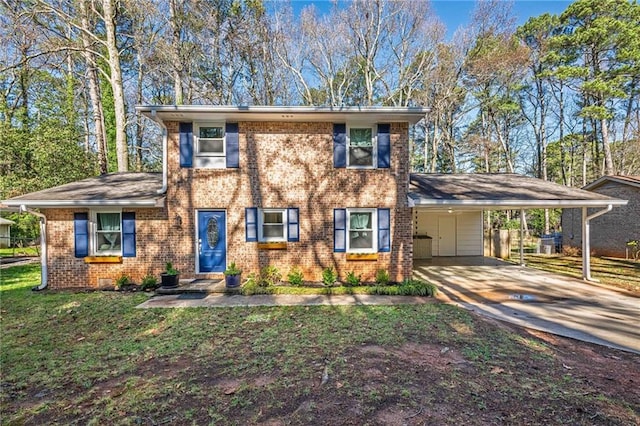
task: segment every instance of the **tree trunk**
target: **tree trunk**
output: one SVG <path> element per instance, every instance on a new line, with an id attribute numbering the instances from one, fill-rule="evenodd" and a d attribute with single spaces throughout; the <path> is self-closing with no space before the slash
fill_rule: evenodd
<path id="1" fill-rule="evenodd" d="M 124 172 L 128 171 L 128 148 L 126 134 L 126 115 L 120 58 L 119 52 L 116 41 L 116 26 L 115 21 L 116 11 L 113 0 L 102 0 L 104 15 L 105 30 L 107 39 L 108 61 L 110 72 L 110 81 L 113 93 L 116 130 L 116 151 L 118 172 Z"/>
<path id="2" fill-rule="evenodd" d="M 89 26 L 89 22 L 87 17 L 86 0 L 79 1 L 79 3 L 82 16 L 81 20 L 81 24 L 83 31 L 80 32 L 84 49 L 83 54 L 86 64 L 86 74 L 89 87 L 89 92 L 95 135 L 96 148 L 98 159 L 98 163 L 100 174 L 108 174 L 106 140 L 106 135 L 100 90 L 98 73 L 95 58 L 93 54 L 90 50 L 90 42 L 87 33 L 91 32 Z"/>
<path id="3" fill-rule="evenodd" d="M 184 88 L 182 76 L 184 67 L 183 67 L 180 55 L 181 46 L 180 45 L 180 36 L 181 28 L 178 21 L 176 0 L 170 0 L 169 5 L 169 11 L 170 13 L 169 22 L 171 29 L 171 54 L 173 58 L 174 99 L 175 105 L 182 105 L 184 102 Z"/>
<path id="4" fill-rule="evenodd" d="M 614 170 L 611 149 L 609 142 L 609 136 L 607 119 L 603 118 L 601 121 L 601 128 L 603 149 L 604 153 L 605 165 L 605 175 L 614 175 Z"/>

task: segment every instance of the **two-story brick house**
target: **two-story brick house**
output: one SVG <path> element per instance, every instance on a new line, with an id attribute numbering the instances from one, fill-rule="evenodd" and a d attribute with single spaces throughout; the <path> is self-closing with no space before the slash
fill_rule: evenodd
<path id="1" fill-rule="evenodd" d="M 301 268 L 307 280 L 320 280 L 323 268 L 334 267 L 343 278 L 349 270 L 362 275 L 363 281 L 372 281 L 378 268 L 388 270 L 393 281 L 410 277 L 412 268 L 412 219 L 407 197 L 409 182 L 409 126 L 426 114 L 421 108 L 352 108 L 175 106 L 140 106 L 137 111 L 157 122 L 163 130 L 163 173 L 121 173 L 92 178 L 7 200 L 8 204 L 39 209 L 46 219 L 46 266 L 44 274 L 50 287 L 96 287 L 109 284 L 124 273 L 138 283 L 145 274 L 159 275 L 168 261 L 181 271 L 181 278 L 219 278 L 229 262 L 234 262 L 247 274 L 268 265 L 276 266 L 285 275 L 294 266 Z"/>

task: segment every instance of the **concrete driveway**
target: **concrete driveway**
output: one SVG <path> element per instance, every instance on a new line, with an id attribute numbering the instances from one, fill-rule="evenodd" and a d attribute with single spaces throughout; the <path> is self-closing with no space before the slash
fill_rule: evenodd
<path id="1" fill-rule="evenodd" d="M 519 325 L 563 336 L 633 352 L 640 353 L 640 298 L 599 286 L 591 285 L 579 280 L 534 269 L 511 264 L 493 258 L 477 257 L 457 258 L 435 258 L 431 261 L 420 261 L 414 265 L 414 276 L 438 285 L 441 297 L 480 314 Z"/>

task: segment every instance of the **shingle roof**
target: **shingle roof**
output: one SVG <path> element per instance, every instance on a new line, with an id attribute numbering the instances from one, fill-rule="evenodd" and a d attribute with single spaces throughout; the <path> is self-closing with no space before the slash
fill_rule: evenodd
<path id="1" fill-rule="evenodd" d="M 411 174 L 409 193 L 410 202 L 417 206 L 438 206 L 445 207 L 454 205 L 478 208 L 522 208 L 600 206 L 605 206 L 609 204 L 619 205 L 626 204 L 626 201 L 612 198 L 599 194 L 517 174 Z"/>
<path id="2" fill-rule="evenodd" d="M 93 177 L 59 186 L 23 195 L 3 201 L 8 206 L 26 205 L 31 207 L 82 206 L 118 205 L 122 206 L 161 207 L 164 203 L 164 195 L 157 192 L 162 188 L 162 173 L 148 173 L 122 172 Z"/>
<path id="3" fill-rule="evenodd" d="M 611 176 L 603 176 L 595 181 L 583 187 L 583 189 L 592 190 L 600 186 L 606 182 L 609 181 L 640 187 L 640 176 L 632 176 L 616 175 Z"/>

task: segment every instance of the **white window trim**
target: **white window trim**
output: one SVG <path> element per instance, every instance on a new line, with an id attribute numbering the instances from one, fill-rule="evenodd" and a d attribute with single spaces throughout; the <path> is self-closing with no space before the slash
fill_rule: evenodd
<path id="1" fill-rule="evenodd" d="M 123 242 L 122 209 L 111 209 L 105 210 L 99 209 L 90 211 L 90 234 L 89 238 L 90 242 L 90 253 L 97 256 L 121 256 L 122 254 Z M 97 244 L 98 221 L 97 218 L 98 213 L 116 213 L 120 215 L 120 250 L 108 250 L 98 251 Z"/>
<path id="2" fill-rule="evenodd" d="M 360 169 L 373 169 L 377 168 L 377 125 L 368 124 L 362 123 L 348 123 L 346 127 L 346 156 L 347 168 Z M 361 129 L 362 128 L 367 128 L 371 129 L 372 133 L 372 165 L 368 166 L 354 165 L 350 165 L 350 132 L 351 128 Z"/>
<path id="3" fill-rule="evenodd" d="M 266 209 L 258 209 L 258 242 L 286 242 L 288 238 L 288 216 L 286 208 L 270 208 Z M 264 213 L 275 213 L 282 213 L 283 224 L 283 237 L 264 237 Z"/>
<path id="4" fill-rule="evenodd" d="M 346 253 L 377 253 L 378 249 L 378 233 L 377 208 L 346 208 Z M 372 213 L 372 234 L 373 232 L 372 241 L 372 248 L 356 248 L 352 249 L 350 246 L 350 234 L 351 230 L 350 225 L 351 222 L 350 217 L 352 213 Z"/>
<path id="5" fill-rule="evenodd" d="M 226 157 L 226 128 L 225 123 L 221 122 L 195 122 L 194 125 L 194 133 L 193 131 L 195 150 L 195 155 L 202 157 Z M 222 153 L 204 153 L 200 152 L 200 142 L 199 131 L 201 127 L 221 127 L 223 132 L 222 142 L 223 146 L 223 150 Z M 203 138 L 206 139 L 218 139 L 216 138 Z"/>

